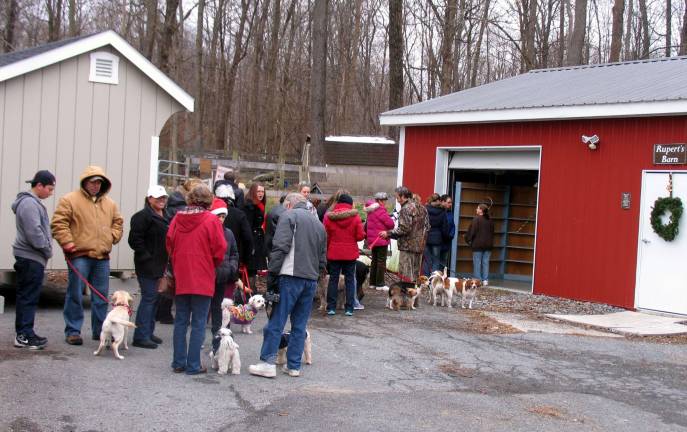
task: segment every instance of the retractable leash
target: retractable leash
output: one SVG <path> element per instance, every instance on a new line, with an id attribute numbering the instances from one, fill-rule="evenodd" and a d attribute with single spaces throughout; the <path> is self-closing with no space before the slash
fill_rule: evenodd
<path id="1" fill-rule="evenodd" d="M 75 274 L 94 292 L 103 300 L 108 304 L 115 306 L 126 306 L 128 311 L 129 316 L 132 316 L 134 310 L 128 305 L 116 305 L 111 302 L 84 277 L 75 267 L 72 262 L 69 258 L 65 257 L 66 261 L 68 265 Z"/>

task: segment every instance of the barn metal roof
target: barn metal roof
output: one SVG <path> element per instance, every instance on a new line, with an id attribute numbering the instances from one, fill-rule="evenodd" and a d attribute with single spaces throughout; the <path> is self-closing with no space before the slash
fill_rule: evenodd
<path id="1" fill-rule="evenodd" d="M 67 39 L 16 52 L 7 53 L 0 56 L 0 83 L 5 81 L 79 55 L 107 46 L 111 46 L 139 69 L 191 113 L 194 109 L 194 99 L 170 78 L 161 71 L 127 42 L 119 35 L 110 30 L 104 32 Z"/>
<path id="2" fill-rule="evenodd" d="M 683 114 L 687 113 L 687 56 L 648 60 L 536 70 L 523 74 L 383 113 L 380 118 L 382 125 L 398 125 L 484 122 L 576 118 L 637 116 Z"/>

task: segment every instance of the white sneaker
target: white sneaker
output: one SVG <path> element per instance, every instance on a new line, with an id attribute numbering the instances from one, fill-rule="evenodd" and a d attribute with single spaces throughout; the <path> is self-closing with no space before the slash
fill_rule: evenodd
<path id="1" fill-rule="evenodd" d="M 381 286 L 374 286 L 375 289 L 379 291 L 382 291 L 383 289 L 383 287 Z M 372 288 L 373 288 L 373 286 L 369 287 Z"/>
<path id="2" fill-rule="evenodd" d="M 284 364 L 281 369 L 283 373 L 287 374 L 288 375 L 291 377 L 299 377 L 300 375 L 300 370 L 293 370 L 288 368 L 286 364 Z"/>
<path id="3" fill-rule="evenodd" d="M 276 365 L 270 364 L 263 362 L 261 362 L 256 365 L 249 365 L 248 370 L 250 374 L 263 377 L 272 378 L 276 377 Z"/>
<path id="4" fill-rule="evenodd" d="M 379 290 L 387 292 L 389 291 L 389 287 L 387 286 L 380 286 L 382 287 L 377 287 L 377 290 Z"/>
<path id="5" fill-rule="evenodd" d="M 374 285 L 369 285 L 369 288 L 372 289 L 376 289 L 378 288 Z"/>
<path id="6" fill-rule="evenodd" d="M 489 285 L 489 281 L 487 280 L 485 280 L 482 282 L 483 286 L 487 286 Z"/>

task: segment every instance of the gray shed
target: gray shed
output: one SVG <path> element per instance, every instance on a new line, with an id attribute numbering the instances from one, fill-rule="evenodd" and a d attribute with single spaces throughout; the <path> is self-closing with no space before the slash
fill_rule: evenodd
<path id="1" fill-rule="evenodd" d="M 124 238 L 111 254 L 112 271 L 133 269 L 133 253 L 126 242 L 130 217 L 142 207 L 146 191 L 150 184 L 157 182 L 158 136 L 171 114 L 185 110 L 192 112 L 194 108 L 193 98 L 112 30 L 100 33 L 61 41 L 14 53 L 0 55 L 0 224 L 0 270 L 12 270 L 14 262 L 11 245 L 15 237 L 15 219 L 10 207 L 18 192 L 30 188 L 24 182 L 40 169 L 48 169 L 57 176 L 55 195 L 44 202 L 51 217 L 59 197 L 78 187 L 78 177 L 87 165 L 103 166 L 112 182 L 110 196 L 118 205 L 125 220 Z M 55 253 L 47 268 L 64 269 L 66 265 L 59 247 L 54 243 Z"/>

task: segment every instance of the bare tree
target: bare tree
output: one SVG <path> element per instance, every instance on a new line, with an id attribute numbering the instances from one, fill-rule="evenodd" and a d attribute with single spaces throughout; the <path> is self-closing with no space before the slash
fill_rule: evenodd
<path id="1" fill-rule="evenodd" d="M 632 28 L 632 24 L 634 12 L 634 0 L 628 0 L 627 7 L 628 10 L 627 15 L 625 34 L 624 41 L 624 60 L 629 60 L 637 57 L 631 54 Z"/>
<path id="2" fill-rule="evenodd" d="M 440 53 L 441 63 L 441 70 L 439 79 L 441 86 L 441 95 L 449 94 L 453 89 L 454 79 L 453 80 L 454 64 L 454 59 L 453 52 L 454 42 L 456 35 L 456 19 L 458 8 L 458 0 L 448 0 L 446 3 L 443 24 L 443 35 L 441 41 Z"/>
<path id="3" fill-rule="evenodd" d="M 682 26 L 680 39 L 681 41 L 678 55 L 687 55 L 687 0 L 684 7 L 685 7 L 682 23 Z"/>
<path id="4" fill-rule="evenodd" d="M 48 16 L 48 42 L 51 42 L 59 40 L 61 36 L 62 16 L 62 12 L 63 4 L 62 0 L 46 0 L 46 9 Z"/>
<path id="5" fill-rule="evenodd" d="M 647 7 L 646 0 L 639 0 L 639 4 L 641 25 L 641 34 L 642 38 L 641 45 L 641 51 L 640 58 L 644 59 L 648 59 L 650 54 L 650 46 L 649 23 L 649 19 Z"/>
<path id="6" fill-rule="evenodd" d="M 204 38 L 205 0 L 198 0 L 198 5 L 196 27 L 195 47 L 196 51 L 196 75 L 195 79 L 196 83 L 196 107 L 195 125 L 197 140 L 197 150 L 201 150 L 204 141 L 203 128 L 204 99 L 203 76 L 203 57 L 204 49 L 203 42 Z"/>
<path id="7" fill-rule="evenodd" d="M 311 86 L 311 124 L 312 148 L 311 160 L 314 165 L 322 164 L 323 156 L 323 148 L 326 129 L 325 121 L 326 115 L 326 79 L 327 49 L 328 9 L 329 0 L 314 0 L 312 12 L 312 35 L 311 33 L 312 53 Z"/>
<path id="8" fill-rule="evenodd" d="M 672 7 L 671 0 L 666 0 L 665 19 L 666 34 L 665 39 L 666 43 L 665 50 L 665 57 L 671 57 L 672 37 Z"/>
<path id="9" fill-rule="evenodd" d="M 74 37 L 80 35 L 80 12 L 79 7 L 76 0 L 68 0 L 68 22 L 69 28 L 68 33 L 70 37 Z"/>
<path id="10" fill-rule="evenodd" d="M 3 34 L 3 52 L 7 53 L 14 50 L 15 38 L 15 30 L 17 26 L 19 11 L 17 0 L 9 0 L 6 5 L 6 13 L 5 28 Z"/>
<path id="11" fill-rule="evenodd" d="M 583 63 L 584 43 L 585 41 L 587 21 L 587 0 L 576 0 L 575 7 L 574 25 L 570 45 L 568 52 L 568 65 L 578 65 Z"/>
<path id="12" fill-rule="evenodd" d="M 389 0 L 389 27 L 388 31 L 389 61 L 389 100 L 388 109 L 400 108 L 403 104 L 403 91 L 404 87 L 403 82 L 404 46 L 403 31 L 403 0 Z"/>
<path id="13" fill-rule="evenodd" d="M 156 36 L 158 24 L 158 5 L 157 0 L 144 0 L 143 2 L 146 12 L 145 31 L 143 39 L 143 54 L 148 60 L 152 60 L 156 41 Z"/>
<path id="14" fill-rule="evenodd" d="M 622 42 L 623 20 L 625 8 L 625 0 L 615 0 L 612 10 L 612 20 L 611 43 L 610 49 L 609 62 L 618 62 L 620 59 L 620 54 L 622 46 Z"/>

